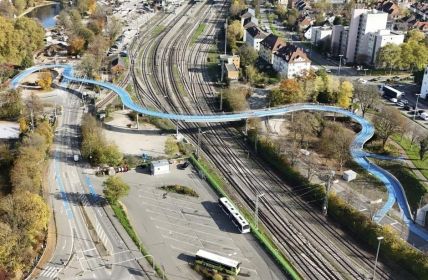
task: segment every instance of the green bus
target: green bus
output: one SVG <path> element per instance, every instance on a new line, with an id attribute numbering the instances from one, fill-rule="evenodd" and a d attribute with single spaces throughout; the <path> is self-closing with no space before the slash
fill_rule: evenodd
<path id="1" fill-rule="evenodd" d="M 223 272 L 232 275 L 238 275 L 240 271 L 240 262 L 235 260 L 230 259 L 204 250 L 198 250 L 195 257 L 196 258 L 195 263 L 209 268 L 217 270 L 219 272 Z"/>

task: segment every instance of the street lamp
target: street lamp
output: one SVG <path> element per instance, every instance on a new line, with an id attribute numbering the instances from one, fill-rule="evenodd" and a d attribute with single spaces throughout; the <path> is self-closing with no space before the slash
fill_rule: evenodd
<path id="1" fill-rule="evenodd" d="M 344 56 L 342 53 L 341 55 L 339 55 L 340 60 L 339 61 L 339 65 L 338 74 L 340 77 L 341 71 L 341 67 L 342 57 Z"/>
<path id="2" fill-rule="evenodd" d="M 417 119 L 416 118 L 416 116 L 418 109 L 417 105 L 418 107 L 418 102 L 420 95 L 420 94 L 416 94 L 417 97 L 416 102 L 414 115 L 413 120 Z"/>
<path id="3" fill-rule="evenodd" d="M 374 267 L 373 274 L 373 280 L 375 279 L 376 271 L 377 264 L 378 258 L 381 242 L 382 239 L 383 241 L 384 237 L 382 236 L 378 237 L 377 236 L 377 240 L 380 242 L 378 242 L 378 246 L 376 255 Z"/>
<path id="4" fill-rule="evenodd" d="M 258 231 L 258 222 L 259 218 L 258 214 L 259 206 L 259 199 L 265 195 L 265 193 L 263 193 L 256 195 L 255 210 L 255 227 Z"/>
<path id="5" fill-rule="evenodd" d="M 200 153 L 201 137 L 201 135 L 207 133 L 208 131 L 201 132 L 201 128 L 199 127 L 198 126 L 198 131 L 197 146 L 197 157 L 199 160 Z"/>

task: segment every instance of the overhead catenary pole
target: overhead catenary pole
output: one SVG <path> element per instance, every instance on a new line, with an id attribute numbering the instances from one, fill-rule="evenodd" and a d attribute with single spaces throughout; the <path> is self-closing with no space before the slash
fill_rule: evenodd
<path id="1" fill-rule="evenodd" d="M 343 54 L 342 54 L 340 55 L 339 56 L 340 59 L 339 62 L 338 74 L 340 77 L 341 73 L 341 66 Z"/>
<path id="2" fill-rule="evenodd" d="M 198 160 L 200 156 L 200 149 L 201 135 L 201 131 L 200 127 L 198 127 L 198 131 L 197 146 L 197 156 Z"/>
<path id="3" fill-rule="evenodd" d="M 227 48 L 227 30 L 228 20 L 226 17 L 225 26 L 225 38 L 224 49 L 224 53 L 226 56 Z"/>
<path id="4" fill-rule="evenodd" d="M 420 95 L 421 94 L 416 94 L 417 97 L 415 106 L 415 110 L 413 118 L 414 121 L 416 118 L 416 117 L 418 110 L 418 102 Z"/>
<path id="5" fill-rule="evenodd" d="M 380 250 L 381 240 L 382 240 L 385 238 L 382 236 L 378 237 L 377 236 L 378 244 L 377 251 L 375 261 L 373 273 L 373 278 L 371 279 L 375 280 L 376 273 L 376 269 L 377 265 L 379 252 Z"/>
<path id="6" fill-rule="evenodd" d="M 328 175 L 327 183 L 326 188 L 326 192 L 324 201 L 323 206 L 323 213 L 326 217 L 327 214 L 328 208 L 328 195 L 331 187 L 332 179 L 335 173 L 333 172 L 335 171 L 331 171 Z"/>
<path id="7" fill-rule="evenodd" d="M 258 231 L 258 225 L 259 217 L 258 213 L 259 209 L 259 199 L 265 195 L 265 193 L 261 193 L 261 194 L 256 195 L 255 208 L 255 227 Z"/>

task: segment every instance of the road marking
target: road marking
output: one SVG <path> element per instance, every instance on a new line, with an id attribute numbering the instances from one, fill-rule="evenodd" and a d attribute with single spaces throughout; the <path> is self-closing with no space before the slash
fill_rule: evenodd
<path id="1" fill-rule="evenodd" d="M 53 278 L 58 274 L 59 268 L 53 266 L 49 266 L 45 268 L 41 274 L 41 276 L 48 278 Z"/>
<path id="2" fill-rule="evenodd" d="M 202 231 L 197 230 L 192 228 L 190 228 L 191 231 L 202 234 L 209 235 L 216 237 L 219 237 L 220 234 L 214 234 Z M 174 227 L 179 227 L 183 228 L 187 230 L 189 230 L 189 228 L 188 226 L 174 224 L 172 223 L 169 224 L 174 225 Z M 222 235 L 225 235 L 220 238 L 224 240 L 229 240 L 234 241 L 233 239 L 228 237 L 224 234 Z M 161 226 L 156 225 L 156 227 L 160 229 L 167 230 L 169 231 L 171 229 L 165 228 Z"/>
<path id="3" fill-rule="evenodd" d="M 73 213 L 68 200 L 67 194 L 65 191 L 64 185 L 61 176 L 60 167 L 58 161 L 58 150 L 56 150 L 55 155 L 54 163 L 55 169 L 55 180 L 60 190 L 60 193 L 63 200 L 63 204 L 69 220 L 73 219 Z"/>
<path id="4" fill-rule="evenodd" d="M 164 200 L 157 199 L 141 196 L 139 194 L 139 197 L 145 199 L 155 201 L 157 203 L 163 203 L 168 205 L 177 206 L 177 205 L 166 201 Z M 188 207 L 180 205 L 178 205 L 179 208 L 186 208 L 192 210 L 200 211 L 204 211 L 205 210 L 195 209 L 197 208 Z M 170 199 L 169 197 L 168 199 Z"/>
<path id="5" fill-rule="evenodd" d="M 188 254 L 192 256 L 195 255 L 196 252 L 191 252 L 187 250 L 173 246 L 174 245 L 170 245 L 171 248 L 180 252 L 183 253 L 183 252 Z"/>
<path id="6" fill-rule="evenodd" d="M 165 216 L 170 218 L 173 219 L 185 221 L 186 224 L 193 224 L 199 226 L 208 228 L 216 230 L 216 231 L 220 229 L 217 227 L 207 225 L 194 222 L 188 221 L 187 220 L 174 217 L 170 216 L 164 214 Z M 172 224 L 172 223 L 167 222 L 159 219 L 158 218 L 150 217 L 151 220 L 167 223 Z M 156 214 L 156 212 L 151 212 L 154 213 Z M 175 224 L 173 224 L 173 225 L 177 225 Z M 164 213 L 159 213 L 162 214 Z M 147 209 L 146 210 L 147 212 Z"/>

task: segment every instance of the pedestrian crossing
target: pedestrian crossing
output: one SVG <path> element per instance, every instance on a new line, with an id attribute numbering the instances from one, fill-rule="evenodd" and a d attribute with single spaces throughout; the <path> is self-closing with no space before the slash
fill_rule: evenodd
<path id="1" fill-rule="evenodd" d="M 40 275 L 41 277 L 46 278 L 55 278 L 59 271 L 59 267 L 50 266 L 46 266 L 48 267 L 45 267 Z"/>

